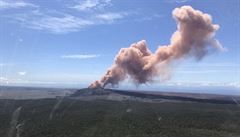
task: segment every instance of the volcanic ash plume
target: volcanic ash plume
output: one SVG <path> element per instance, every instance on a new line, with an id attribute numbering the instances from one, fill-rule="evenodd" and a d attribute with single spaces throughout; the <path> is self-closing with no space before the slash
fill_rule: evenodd
<path id="1" fill-rule="evenodd" d="M 189 6 L 183 6 L 183 7 L 174 9 L 172 13 L 173 17 L 177 23 L 177 29 L 172 36 L 170 45 L 160 46 L 153 54 L 147 47 L 146 40 L 143 40 L 133 44 L 128 48 L 122 48 L 116 56 L 114 63 L 108 70 L 104 76 L 90 85 L 89 88 L 97 88 L 104 87 L 107 85 L 112 85 L 110 86 L 118 85 L 121 80 L 122 82 L 125 78 L 130 77 L 135 84 L 141 84 L 149 82 L 152 82 L 154 77 L 158 76 L 165 77 L 169 77 L 170 68 L 170 64 L 174 61 L 188 57 L 193 57 L 197 60 L 201 60 L 211 50 L 223 49 L 219 42 L 214 38 L 215 32 L 220 27 L 217 25 L 212 23 L 212 19 L 210 15 L 203 13 L 200 11 L 196 10 Z"/>

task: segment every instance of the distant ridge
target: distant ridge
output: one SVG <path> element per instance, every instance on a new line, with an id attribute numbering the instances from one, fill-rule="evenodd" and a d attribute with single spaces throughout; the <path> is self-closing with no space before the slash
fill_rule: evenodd
<path id="1" fill-rule="evenodd" d="M 71 97 L 83 96 L 92 95 L 109 95 L 112 91 L 108 89 L 98 88 L 93 89 L 89 88 L 85 88 L 78 90 L 71 95 Z"/>
<path id="2" fill-rule="evenodd" d="M 119 96 L 124 96 L 135 97 L 143 99 L 157 100 L 158 99 L 171 100 L 180 101 L 184 101 L 199 102 L 203 103 L 222 104 L 237 104 L 236 101 L 236 99 L 232 99 L 232 97 L 228 96 L 222 96 L 218 97 L 216 94 L 216 97 L 207 97 L 205 98 L 199 97 L 199 94 L 195 94 L 195 95 L 191 93 L 191 97 L 187 96 L 189 94 L 187 93 L 178 93 L 180 94 L 174 93 L 168 93 L 167 95 L 160 92 L 157 92 L 156 94 L 152 92 L 146 93 L 148 92 L 132 91 L 124 90 L 108 89 L 98 88 L 94 89 L 88 88 L 83 88 L 85 89 L 81 89 L 72 94 L 71 97 L 86 96 L 96 95 L 99 96 L 115 94 Z M 204 94 L 204 96 L 209 96 L 206 94 Z"/>

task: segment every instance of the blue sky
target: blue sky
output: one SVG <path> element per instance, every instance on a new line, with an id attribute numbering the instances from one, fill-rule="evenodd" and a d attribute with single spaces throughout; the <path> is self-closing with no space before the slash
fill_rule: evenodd
<path id="1" fill-rule="evenodd" d="M 220 29 L 216 32 L 216 37 L 227 50 L 224 52 L 217 52 L 207 56 L 201 62 L 196 62 L 192 59 L 181 60 L 179 64 L 174 69 L 172 78 L 168 81 L 162 83 L 158 82 L 152 85 L 200 85 L 227 86 L 240 87 L 240 20 L 239 16 L 240 10 L 240 2 L 237 0 L 212 0 L 210 1 L 196 0 L 133 0 L 129 1 L 125 0 L 43 0 L 38 1 L 30 0 L 0 0 L 0 83 L 3 85 L 9 84 L 10 85 L 65 85 L 86 86 L 103 75 L 108 67 L 112 64 L 115 56 L 121 47 L 127 47 L 132 43 L 145 39 L 150 49 L 154 52 L 159 45 L 165 45 L 169 43 L 172 34 L 176 29 L 176 23 L 171 14 L 173 9 L 185 5 L 189 5 L 196 9 L 200 10 L 211 15 L 215 24 L 220 24 Z"/>

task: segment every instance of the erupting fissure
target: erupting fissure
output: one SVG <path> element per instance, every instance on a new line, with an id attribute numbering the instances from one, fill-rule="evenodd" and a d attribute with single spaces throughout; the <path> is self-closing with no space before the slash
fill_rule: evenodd
<path id="1" fill-rule="evenodd" d="M 122 48 L 116 56 L 115 59 L 114 64 L 108 69 L 106 73 L 101 79 L 96 81 L 89 86 L 89 88 L 104 88 L 107 84 L 112 86 L 117 85 L 122 81 L 128 77 L 132 79 L 135 84 L 143 84 L 148 82 L 152 82 L 154 77 L 159 76 L 163 78 L 168 77 L 171 70 L 170 64 L 174 61 L 188 57 L 194 57 L 197 61 L 202 59 L 205 55 L 211 53 L 210 50 L 222 50 L 223 48 L 219 42 L 214 38 L 215 34 L 219 27 L 220 26 L 212 23 L 212 19 L 210 15 L 194 9 L 190 6 L 182 6 L 181 8 L 177 8 L 173 10 L 172 14 L 177 23 L 177 30 L 172 34 L 170 45 L 160 46 L 153 54 L 147 47 L 146 40 L 142 40 L 138 42 L 133 44 L 128 48 Z"/>

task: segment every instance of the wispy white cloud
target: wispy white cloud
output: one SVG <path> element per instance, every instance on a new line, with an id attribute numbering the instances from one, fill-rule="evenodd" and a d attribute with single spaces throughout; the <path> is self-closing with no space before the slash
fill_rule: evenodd
<path id="1" fill-rule="evenodd" d="M 111 5 L 111 0 L 83 0 L 85 1 L 81 1 L 77 4 L 71 7 L 69 7 L 80 11 L 88 11 L 92 9 L 101 9 L 108 5 Z"/>
<path id="2" fill-rule="evenodd" d="M 22 1 L 16 1 L 4 0 L 0 0 L 0 9 L 13 9 L 14 7 L 14 9 L 18 8 L 29 7 L 37 7 L 37 6 L 31 3 L 29 3 Z"/>
<path id="3" fill-rule="evenodd" d="M 164 0 L 164 2 L 169 3 L 184 3 L 192 1 L 190 0 Z"/>
<path id="4" fill-rule="evenodd" d="M 0 84 L 8 84 L 9 83 L 9 79 L 5 77 L 2 77 L 1 75 L 0 80 Z"/>
<path id="5" fill-rule="evenodd" d="M 26 75 L 26 71 L 22 71 L 17 73 L 19 74 L 17 75 L 24 76 Z"/>
<path id="6" fill-rule="evenodd" d="M 7 65 L 8 64 L 0 63 L 0 67 L 3 67 Z"/>
<path id="7" fill-rule="evenodd" d="M 108 5 L 111 5 L 111 0 L 86 0 L 78 2 L 79 3 L 70 8 L 65 5 L 64 10 L 60 9 L 42 9 L 42 7 L 35 8 L 22 12 L 21 11 L 7 14 L 0 16 L 6 19 L 3 21 L 8 21 L 12 23 L 21 23 L 21 27 L 24 27 L 36 30 L 53 33 L 54 34 L 61 34 L 80 31 L 85 28 L 96 25 L 101 25 L 112 24 L 122 20 L 131 15 L 131 13 L 118 11 L 112 12 L 104 8 Z M 12 2 L 0 0 L 2 3 L 2 5 L 8 5 L 12 4 L 16 6 L 16 5 L 24 7 L 30 6 L 37 7 L 37 6 L 33 4 L 20 1 L 16 2 Z M 77 15 L 75 8 L 79 10 L 77 13 L 82 13 Z M 90 10 L 92 12 L 85 12 Z"/>
<path id="8" fill-rule="evenodd" d="M 13 64 L 9 63 L 0 63 L 0 67 L 4 67 L 13 66 Z"/>
<path id="9" fill-rule="evenodd" d="M 146 21 L 151 21 L 157 19 L 165 17 L 163 16 L 165 15 L 158 14 L 155 14 L 147 16 L 137 18 L 134 20 L 139 22 Z"/>
<path id="10" fill-rule="evenodd" d="M 189 2 L 191 0 L 176 0 L 177 3 L 182 3 Z"/>
<path id="11" fill-rule="evenodd" d="M 59 34 L 63 33 L 79 31 L 81 29 L 87 26 L 95 24 L 94 23 L 94 22 L 90 20 L 84 19 L 70 15 L 67 14 L 62 16 L 63 17 L 58 17 L 46 15 L 42 14 L 44 15 L 38 15 L 20 16 L 16 18 L 14 19 L 16 19 L 23 22 L 24 23 L 26 27 L 38 30 L 44 30 L 48 31 L 52 33 Z"/>
<path id="12" fill-rule="evenodd" d="M 29 28 L 38 30 L 45 31 L 56 34 L 60 34 L 79 31 L 84 28 L 95 25 L 99 25 L 112 23 L 127 16 L 127 14 L 125 13 L 113 13 L 109 12 L 105 14 L 97 14 L 89 15 L 84 17 L 80 17 L 68 14 L 60 13 L 59 12 L 57 16 L 44 13 L 42 13 L 38 11 L 39 12 L 33 12 L 30 14 L 20 14 L 13 16 L 9 17 L 19 22 L 20 20 L 24 26 Z"/>
<path id="13" fill-rule="evenodd" d="M 101 56 L 97 54 L 75 54 L 73 55 L 65 55 L 61 56 L 61 58 L 68 59 L 83 59 L 96 58 Z"/>
<path id="14" fill-rule="evenodd" d="M 9 80 L 5 77 L 0 77 L 0 81 L 6 81 Z"/>
<path id="15" fill-rule="evenodd" d="M 97 18 L 103 21 L 108 21 L 112 22 L 118 19 L 121 19 L 128 15 L 127 13 L 114 13 L 108 12 L 110 13 L 98 14 L 96 15 L 96 19 Z"/>

